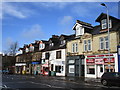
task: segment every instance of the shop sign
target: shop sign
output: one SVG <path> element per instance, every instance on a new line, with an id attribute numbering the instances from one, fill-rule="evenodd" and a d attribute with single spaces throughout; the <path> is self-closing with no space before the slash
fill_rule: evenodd
<path id="1" fill-rule="evenodd" d="M 69 64 L 71 64 L 75 63 L 75 60 L 69 60 Z"/>
<path id="2" fill-rule="evenodd" d="M 104 60 L 102 58 L 99 58 L 95 59 L 95 64 L 104 64 Z"/>
<path id="3" fill-rule="evenodd" d="M 104 57 L 113 56 L 113 54 L 108 54 L 110 55 L 106 54 L 101 54 L 103 55 L 96 55 L 86 56 L 89 58 L 101 57 Z"/>
<path id="4" fill-rule="evenodd" d="M 110 61 L 109 60 L 109 58 L 104 58 L 104 62 L 106 63 L 110 62 L 113 63 L 114 63 L 115 59 L 114 58 L 110 58 Z"/>
<path id="5" fill-rule="evenodd" d="M 95 59 L 86 59 L 86 62 L 89 63 L 94 63 L 95 61 Z"/>

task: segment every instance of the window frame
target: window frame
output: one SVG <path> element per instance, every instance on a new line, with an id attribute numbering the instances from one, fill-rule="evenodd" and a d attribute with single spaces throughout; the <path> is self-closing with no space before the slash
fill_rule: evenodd
<path id="1" fill-rule="evenodd" d="M 103 19 L 102 21 L 101 19 L 101 23 L 102 29 L 107 29 L 108 28 L 107 19 Z M 112 28 L 112 20 L 110 18 L 109 23 L 109 28 Z M 104 20 L 104 24 L 103 22 Z M 104 28 L 104 26 L 105 26 L 105 27 Z"/>
<path id="2" fill-rule="evenodd" d="M 104 49 L 104 38 L 102 37 L 99 38 L 100 44 L 100 48 L 99 46 L 100 50 L 102 50 Z M 102 47 L 101 43 L 102 45 L 103 43 L 103 49 Z M 103 39 L 103 41 L 100 40 Z"/>
<path id="3" fill-rule="evenodd" d="M 62 57 L 61 52 L 62 54 L 61 49 L 60 51 L 56 51 L 56 59 L 61 59 Z"/>
<path id="4" fill-rule="evenodd" d="M 87 51 L 87 40 L 84 40 L 84 51 Z"/>
<path id="5" fill-rule="evenodd" d="M 91 48 L 91 40 L 87 40 L 88 44 L 88 49 L 87 47 L 88 51 L 89 51 L 93 50 Z M 90 42 L 89 43 L 89 41 L 90 41 Z"/>

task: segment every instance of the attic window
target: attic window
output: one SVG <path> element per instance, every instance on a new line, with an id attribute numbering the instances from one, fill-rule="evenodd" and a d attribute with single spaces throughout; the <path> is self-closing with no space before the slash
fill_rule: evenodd
<path id="1" fill-rule="evenodd" d="M 25 49 L 26 53 L 29 52 L 29 49 L 27 48 Z"/>
<path id="2" fill-rule="evenodd" d="M 65 44 L 65 40 L 62 40 L 61 43 L 61 45 Z"/>
<path id="3" fill-rule="evenodd" d="M 34 51 L 34 46 L 30 46 L 30 51 Z"/>
<path id="4" fill-rule="evenodd" d="M 82 26 L 78 25 L 76 27 L 76 36 L 83 35 L 84 33 L 84 28 L 83 30 Z"/>
<path id="5" fill-rule="evenodd" d="M 54 46 L 54 43 L 50 43 L 50 46 Z"/>
<path id="6" fill-rule="evenodd" d="M 107 19 L 103 19 L 101 22 L 102 28 L 103 29 L 107 29 Z M 111 20 L 109 20 L 109 28 L 113 27 L 112 26 Z"/>

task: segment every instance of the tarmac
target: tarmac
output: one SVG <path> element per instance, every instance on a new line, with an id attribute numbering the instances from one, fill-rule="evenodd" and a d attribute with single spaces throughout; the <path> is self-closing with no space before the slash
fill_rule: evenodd
<path id="1" fill-rule="evenodd" d="M 101 84 L 101 82 L 100 78 L 89 78 L 81 77 L 77 77 L 65 76 L 67 77 L 63 76 L 47 76 L 53 79 L 59 80 L 70 81 L 79 83 L 83 82 L 88 83 L 92 83 Z"/>

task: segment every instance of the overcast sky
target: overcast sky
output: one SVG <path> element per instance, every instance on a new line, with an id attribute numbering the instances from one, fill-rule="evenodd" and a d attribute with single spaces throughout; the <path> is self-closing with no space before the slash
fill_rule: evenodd
<path id="1" fill-rule="evenodd" d="M 74 34 L 74 32 L 72 29 L 73 25 L 75 24 L 76 20 L 80 20 L 91 24 L 94 26 L 100 24 L 96 22 L 95 23 L 96 18 L 103 12 L 104 13 L 106 13 L 106 8 L 100 5 L 102 3 L 100 2 L 26 2 L 9 2 L 11 3 L 6 2 L 4 3 L 2 3 L 2 8 L 0 8 L 1 11 L 2 9 L 2 15 L 0 12 L 0 18 L 2 21 L 2 49 L 5 50 L 7 49 L 9 45 L 13 42 L 18 41 L 20 47 L 23 47 L 24 44 L 29 44 L 35 41 L 36 40 L 47 40 L 53 35 L 68 34 L 66 35 Z M 118 16 L 118 3 L 116 2 L 105 2 L 109 9 L 109 14 L 117 18 Z"/>

